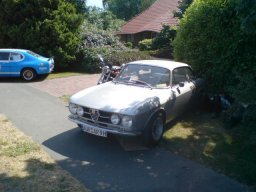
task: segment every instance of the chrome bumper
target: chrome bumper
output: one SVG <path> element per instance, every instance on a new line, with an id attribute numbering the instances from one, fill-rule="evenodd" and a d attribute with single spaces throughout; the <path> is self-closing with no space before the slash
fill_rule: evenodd
<path id="1" fill-rule="evenodd" d="M 93 124 L 88 123 L 80 120 L 76 118 L 77 117 L 73 115 L 69 115 L 68 117 L 70 121 L 75 122 L 73 123 L 80 124 L 86 126 L 92 127 L 100 130 L 107 131 L 105 132 L 117 135 L 130 136 L 137 136 L 141 134 L 140 132 L 127 132 L 123 130 L 117 130 L 117 128 L 110 129 L 100 126 Z"/>

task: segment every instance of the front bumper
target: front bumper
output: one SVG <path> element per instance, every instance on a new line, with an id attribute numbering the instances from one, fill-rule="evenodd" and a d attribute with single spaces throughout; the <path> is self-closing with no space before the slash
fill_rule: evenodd
<path id="1" fill-rule="evenodd" d="M 94 123 L 87 122 L 85 121 L 81 118 L 80 118 L 76 115 L 69 115 L 69 120 L 77 124 L 83 125 L 85 126 L 89 126 L 100 130 L 107 131 L 105 132 L 117 135 L 130 136 L 137 136 L 141 134 L 140 132 L 129 132 L 124 130 L 124 129 L 117 127 L 109 127 L 109 126 L 107 127 Z"/>

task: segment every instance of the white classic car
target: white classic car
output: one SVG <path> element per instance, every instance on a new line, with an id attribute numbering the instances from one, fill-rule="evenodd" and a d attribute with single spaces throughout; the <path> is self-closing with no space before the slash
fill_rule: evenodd
<path id="1" fill-rule="evenodd" d="M 141 135 L 146 146 L 154 146 L 160 141 L 164 132 L 166 123 L 174 119 L 187 109 L 191 103 L 195 103 L 202 90 L 204 84 L 202 79 L 195 79 L 191 67 L 186 64 L 178 62 L 162 60 L 142 60 L 132 62 L 124 65 L 121 71 L 113 81 L 94 86 L 76 93 L 70 98 L 69 109 L 71 113 L 69 119 L 77 124 L 85 132 L 105 137 L 109 134 L 113 134 L 131 136 Z"/>

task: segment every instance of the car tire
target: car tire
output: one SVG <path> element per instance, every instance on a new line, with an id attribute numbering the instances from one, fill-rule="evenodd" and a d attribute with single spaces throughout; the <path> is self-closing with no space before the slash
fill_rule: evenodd
<path id="1" fill-rule="evenodd" d="M 158 113 L 154 115 L 149 122 L 143 133 L 143 137 L 144 143 L 147 147 L 153 147 L 157 145 L 161 140 L 162 139 L 165 128 L 165 125 L 163 115 L 162 113 Z"/>
<path id="2" fill-rule="evenodd" d="M 36 77 L 36 73 L 34 69 L 28 68 L 26 68 L 22 70 L 21 75 L 22 79 L 26 81 L 30 81 L 34 79 Z"/>

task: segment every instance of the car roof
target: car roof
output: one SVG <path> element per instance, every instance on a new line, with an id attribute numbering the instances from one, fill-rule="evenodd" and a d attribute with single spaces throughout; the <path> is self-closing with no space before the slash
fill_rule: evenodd
<path id="1" fill-rule="evenodd" d="M 9 51 L 16 52 L 26 52 L 29 50 L 23 49 L 16 49 L 8 48 L 6 49 L 0 49 L 0 51 L 4 51 L 9 52 Z"/>
<path id="2" fill-rule="evenodd" d="M 161 67 L 168 68 L 166 69 L 172 70 L 179 67 L 190 67 L 189 65 L 181 62 L 179 62 L 168 60 L 163 60 L 157 59 L 159 60 L 142 60 L 134 61 L 126 64 L 136 64 L 147 65 Z"/>

